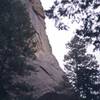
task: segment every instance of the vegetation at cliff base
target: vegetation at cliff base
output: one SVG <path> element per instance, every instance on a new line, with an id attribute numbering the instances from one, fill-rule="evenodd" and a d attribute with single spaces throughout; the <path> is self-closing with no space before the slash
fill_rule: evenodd
<path id="1" fill-rule="evenodd" d="M 31 24 L 30 23 L 30 19 L 27 12 L 25 7 L 20 1 L 12 0 L 0 0 L 0 99 L 3 100 L 33 100 L 31 94 L 32 90 L 33 92 L 33 87 L 26 83 L 22 81 L 22 82 L 17 79 L 19 77 L 23 77 L 30 74 L 31 66 L 27 65 L 25 61 L 26 61 L 26 57 L 30 57 L 33 59 L 35 59 L 34 51 L 33 47 L 35 46 L 31 47 L 29 45 L 31 41 L 30 40 L 31 37 L 34 37 L 34 33 L 35 33 Z"/>

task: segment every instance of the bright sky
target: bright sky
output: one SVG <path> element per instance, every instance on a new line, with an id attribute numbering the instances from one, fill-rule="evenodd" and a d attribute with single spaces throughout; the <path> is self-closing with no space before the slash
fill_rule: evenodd
<path id="1" fill-rule="evenodd" d="M 59 62 L 60 65 L 63 69 L 63 59 L 64 55 L 66 52 L 65 45 L 67 42 L 68 41 L 71 39 L 72 35 L 71 33 L 69 34 L 68 32 L 64 31 L 59 31 L 56 27 L 55 29 L 54 22 L 53 21 L 48 19 L 47 17 L 46 20 L 47 24 L 46 22 L 47 27 L 46 32 L 49 38 L 50 44 L 51 44 L 53 53 L 56 57 Z"/>
<path id="2" fill-rule="evenodd" d="M 59 31 L 56 27 L 55 29 L 54 21 L 47 18 L 45 19 L 46 23 L 46 32 L 48 36 L 50 43 L 51 44 L 53 53 L 57 59 L 62 69 L 64 68 L 63 65 L 63 58 L 65 53 L 66 55 L 66 51 L 65 44 L 69 41 L 70 41 L 73 36 L 73 33 L 76 27 L 77 29 L 79 27 L 78 23 L 77 26 L 75 22 L 73 25 L 72 25 L 69 20 L 68 24 L 71 24 L 72 28 L 68 31 Z M 46 9 L 47 9 L 52 6 L 52 5 L 55 0 L 47 0 L 49 1 L 45 0 L 41 0 L 42 4 L 45 10 Z M 97 52 L 93 53 L 97 55 L 97 58 L 99 61 L 100 57 L 99 55 L 100 53 L 98 50 Z M 92 53 L 92 49 L 89 48 L 88 51 L 90 53 Z M 92 46 L 91 48 L 93 48 Z"/>
<path id="3" fill-rule="evenodd" d="M 53 53 L 57 59 L 62 69 L 63 67 L 63 62 L 64 54 L 66 53 L 65 44 L 68 43 L 66 42 L 71 40 L 69 39 L 71 39 L 73 34 L 72 33 L 71 31 L 70 33 L 66 31 L 59 31 L 56 27 L 55 29 L 54 21 L 47 18 L 45 19 L 46 23 L 46 32 L 49 38 L 50 44 L 51 44 Z M 42 4 L 45 10 L 46 9 L 47 9 L 52 6 L 52 5 L 54 1 L 55 0 L 49 0 L 47 3 L 47 0 L 41 0 Z"/>

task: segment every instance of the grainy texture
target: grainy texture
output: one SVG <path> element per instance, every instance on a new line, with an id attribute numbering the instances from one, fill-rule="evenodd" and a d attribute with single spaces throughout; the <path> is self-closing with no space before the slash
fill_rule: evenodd
<path id="1" fill-rule="evenodd" d="M 37 100 L 38 98 L 41 100 L 40 96 L 41 97 L 49 93 L 56 93 L 56 98 L 58 94 L 58 98 L 59 96 L 59 94 L 64 94 L 69 98 L 74 98 L 75 96 L 73 91 L 67 79 L 66 80 L 65 82 L 64 77 L 64 73 L 60 68 L 58 63 L 56 59 L 52 54 L 52 50 L 49 43 L 48 38 L 45 31 L 45 25 L 44 18 L 45 18 L 43 9 L 40 1 L 38 0 L 12 0 L 14 1 L 6 0 L 9 2 L 7 3 L 2 0 L 0 3 L 4 2 L 4 6 L 6 4 L 10 4 L 14 6 L 12 8 L 10 5 L 8 9 L 6 6 L 4 10 L 9 9 L 9 12 L 2 12 L 3 14 L 7 14 L 9 15 L 7 19 L 10 22 L 9 20 L 13 19 L 12 23 L 11 24 L 12 25 L 11 29 L 10 34 L 13 30 L 14 39 L 12 37 L 11 40 L 12 41 L 17 44 L 14 44 L 14 48 L 10 48 L 16 53 L 14 50 L 19 51 L 17 56 L 21 58 L 17 60 L 19 61 L 16 61 L 16 55 L 14 55 L 14 59 L 11 63 L 11 64 L 14 62 L 13 68 L 16 67 L 18 71 L 19 71 L 21 75 L 17 74 L 15 69 L 13 72 L 15 72 L 11 74 L 12 78 L 11 83 L 12 81 L 12 86 L 10 83 L 9 86 L 11 90 L 8 91 L 6 88 L 8 94 L 13 98 L 7 100 L 34 100 L 32 99 Z M 33 50 L 34 55 L 29 55 L 27 48 Z M 26 16 L 25 15 L 26 19 L 27 19 L 28 16 L 29 21 L 25 22 L 26 20 L 24 20 L 24 15 L 21 13 L 24 12 Z M 23 47 L 24 44 L 21 46 L 21 42 L 18 40 L 22 40 L 20 39 L 26 39 L 21 41 L 24 43 L 25 42 L 25 46 Z M 20 71 L 20 67 L 21 67 L 26 70 L 21 72 Z M 9 27 L 5 27 L 8 29 L 6 30 L 10 30 L 10 23 L 9 22 Z M 24 7 L 21 11 L 21 6 L 22 4 L 25 8 Z M 30 23 L 31 26 L 27 25 L 27 22 Z M 0 32 L 0 36 L 2 35 L 3 31 L 5 32 L 5 30 L 4 29 L 1 34 Z M 28 66 L 27 69 L 23 68 L 27 65 Z M 23 27 L 25 26 L 25 24 L 27 29 L 24 29 Z M 28 31 L 29 30 L 32 29 L 30 32 L 30 36 Z M 10 59 L 7 60 L 11 60 L 11 57 L 6 57 Z M 22 65 L 21 66 L 19 62 L 21 62 Z M 26 37 L 24 38 L 24 33 L 25 35 Z M 13 29 L 12 28 L 14 25 L 14 29 Z M 1 26 L 4 24 L 0 24 Z M 31 31 L 33 31 L 33 35 L 32 33 Z M 2 53 L 1 51 L 0 56 Z M 20 2 L 21 4 L 21 5 L 19 4 Z M 3 5 L 2 9 L 4 7 Z M 18 46 L 19 46 L 21 47 L 19 48 Z M 10 12 L 11 14 L 8 13 Z M 15 34 L 16 32 L 16 35 L 14 35 Z M 22 34 L 23 32 L 23 35 L 20 34 Z M 23 64 L 24 61 L 24 66 Z M 6 99 L 1 99 L 4 100 Z M 69 99 L 72 100 L 74 99 Z M 1 97 L 1 93 L 0 95 Z"/>

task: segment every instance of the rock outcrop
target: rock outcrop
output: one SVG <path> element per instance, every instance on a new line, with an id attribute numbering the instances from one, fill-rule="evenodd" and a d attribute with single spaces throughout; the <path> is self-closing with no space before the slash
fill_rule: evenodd
<path id="1" fill-rule="evenodd" d="M 59 94 L 59 93 L 61 94 L 65 93 L 64 94 L 68 95 L 73 98 L 74 97 L 73 92 L 71 89 L 71 87 L 68 82 L 68 80 L 67 79 L 67 83 L 65 82 L 64 77 L 64 73 L 60 68 L 58 63 L 56 59 L 52 54 L 52 50 L 48 40 L 48 38 L 46 34 L 45 29 L 45 27 L 46 29 L 44 20 L 45 16 L 44 13 L 40 0 L 30 0 L 29 3 L 26 3 L 26 7 L 28 8 L 29 15 L 31 19 L 31 22 L 36 32 L 36 36 L 37 44 L 36 48 L 37 48 L 35 55 L 36 53 L 36 59 L 37 60 L 28 62 L 33 65 L 35 65 L 35 66 L 38 71 L 37 73 L 33 75 L 33 80 L 35 76 L 35 78 L 36 80 L 31 83 L 38 89 L 34 93 L 33 95 L 37 97 L 43 96 L 44 94 L 49 93 L 55 92 Z M 66 83 L 66 85 L 65 87 L 64 84 L 65 83 Z"/>
<path id="2" fill-rule="evenodd" d="M 6 94 L 9 92 L 10 96 L 12 96 L 13 100 L 34 100 L 29 97 L 31 96 L 36 100 L 39 98 L 39 100 L 43 100 L 44 99 L 46 94 L 50 94 L 55 93 L 53 94 L 59 97 L 59 93 L 61 95 L 65 94 L 66 100 L 78 100 L 74 97 L 76 97 L 69 83 L 68 82 L 67 77 L 65 82 L 65 76 L 64 72 L 60 69 L 59 65 L 56 59 L 52 54 L 52 50 L 49 43 L 48 38 L 46 34 L 45 29 L 46 29 L 44 20 L 45 18 L 44 12 L 41 4 L 40 0 L 14 0 L 12 1 L 8 0 L 4 2 L 5 1 L 1 0 L 0 3 L 0 4 L 3 2 L 5 7 L 6 7 L 3 11 L 7 10 L 5 15 L 9 17 L 5 18 L 3 17 L 6 21 L 4 22 L 5 24 L 7 20 L 9 23 L 11 18 L 11 20 L 13 19 L 11 28 L 7 27 L 8 31 L 12 32 L 12 30 L 15 32 L 13 32 L 14 38 L 11 38 L 11 41 L 15 41 L 19 42 L 22 38 L 18 37 L 20 36 L 24 37 L 21 34 L 25 32 L 26 35 L 29 34 L 27 30 L 31 30 L 29 29 L 23 29 L 24 26 L 28 28 L 27 22 L 25 23 L 23 22 L 27 21 L 26 19 L 25 21 L 23 17 L 20 17 L 24 14 L 21 13 L 21 11 L 24 12 L 26 11 L 27 15 L 25 16 L 29 17 L 30 27 L 32 30 L 33 31 L 29 33 L 31 34 L 30 36 L 26 36 L 23 41 L 28 44 L 24 46 L 19 43 L 13 42 L 16 49 L 13 50 L 19 50 L 20 52 L 20 59 L 24 58 L 24 62 L 28 67 L 29 65 L 28 69 L 31 69 L 27 75 L 23 75 L 16 74 L 16 70 L 14 71 L 10 70 L 15 74 L 13 75 L 10 73 L 12 76 L 12 80 L 13 84 L 14 85 L 8 86 L 12 90 L 9 90 Z M 24 52 L 28 51 L 25 48 L 26 46 L 31 49 L 32 49 L 34 54 L 33 56 L 35 57 L 30 56 Z M 20 2 L 25 8 L 23 11 L 19 5 Z M 10 11 L 6 8 L 9 7 L 5 4 L 10 4 L 14 7 L 9 6 Z M 15 27 L 17 28 L 12 29 L 13 26 L 18 24 L 20 25 Z M 29 87 L 25 89 L 26 85 L 31 86 L 32 86 L 32 89 Z M 17 65 L 15 64 L 18 69 L 21 63 L 20 63 Z M 15 33 L 17 34 L 20 32 L 21 32 L 19 35 L 14 35 Z M 22 22 L 22 24 L 21 25 L 18 23 Z M 9 3 L 4 3 L 8 1 Z M 31 33 L 33 32 L 34 34 L 32 35 Z M 24 72 L 22 70 L 21 74 Z M 16 21 L 16 20 L 20 20 L 21 21 Z M 3 12 L 2 16 L 3 14 L 6 12 Z M 2 26 L 4 24 L 0 24 Z M 14 63 L 18 63 L 17 61 Z M 4 30 L 1 31 L 4 32 Z M 22 32 L 20 31 L 22 30 L 23 30 Z M 22 84 L 26 83 L 25 84 L 25 85 Z M 2 89 L 5 90 L 5 88 Z M 31 92 L 28 91 L 32 90 L 31 91 Z M 8 13 L 11 12 L 10 14 Z M 8 44 L 7 47 L 9 44 L 8 42 Z M 15 59 L 14 62 L 16 59 L 15 57 Z M 11 63 L 10 66 L 12 63 L 11 61 Z M 16 84 L 18 83 L 19 85 Z M 19 90 L 22 89 L 21 91 Z"/>

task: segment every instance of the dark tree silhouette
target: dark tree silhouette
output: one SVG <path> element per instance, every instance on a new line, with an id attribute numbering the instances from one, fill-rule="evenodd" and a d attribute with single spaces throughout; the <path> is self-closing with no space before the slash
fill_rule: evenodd
<path id="1" fill-rule="evenodd" d="M 69 48 L 69 50 L 68 54 L 65 55 L 64 60 L 66 62 L 65 66 L 67 73 L 68 78 L 75 90 L 79 95 L 82 100 L 100 100 L 100 84 L 98 82 L 99 73 L 98 69 L 99 65 L 98 65 L 96 60 L 94 56 L 90 54 L 87 54 L 86 51 L 86 44 L 87 46 L 88 42 L 86 42 L 83 38 L 76 35 L 75 36 L 71 41 L 71 42 L 66 45 L 67 48 Z"/>
<path id="2" fill-rule="evenodd" d="M 34 50 L 34 46 L 32 47 L 29 46 L 30 41 L 29 41 L 31 37 L 34 37 L 34 31 L 31 24 L 30 23 L 30 19 L 26 10 L 24 6 L 20 1 L 12 0 L 0 0 L 0 99 L 3 100 L 31 100 L 31 95 L 29 92 L 33 91 L 33 87 L 28 84 L 24 82 L 17 82 L 16 76 L 20 76 L 18 77 L 23 76 L 29 74 L 30 66 L 28 66 L 25 62 L 26 57 L 30 57 L 34 59 L 35 59 Z"/>
<path id="3" fill-rule="evenodd" d="M 76 30 L 76 33 L 85 37 L 95 38 L 95 40 L 93 40 L 93 45 L 94 43 L 95 47 L 100 49 L 100 22 L 100 0 L 61 0 L 60 2 L 57 0 L 56 0 L 52 6 L 49 10 L 46 10 L 46 15 L 50 18 L 51 18 L 55 20 L 55 24 L 58 29 L 63 30 L 67 30 L 69 26 L 68 27 L 68 23 L 67 25 L 65 20 L 65 22 L 62 21 L 62 19 L 71 19 L 71 21 L 72 23 L 77 22 L 79 24 L 81 23 L 82 24 L 81 28 Z"/>

